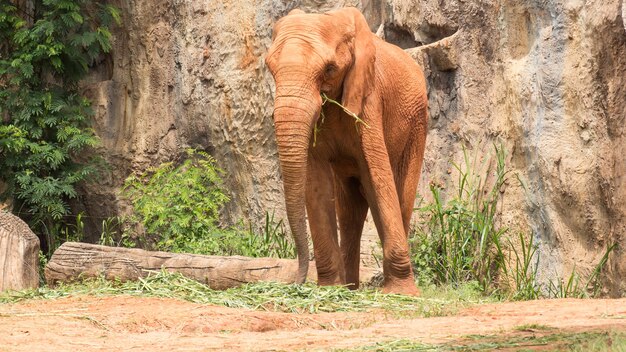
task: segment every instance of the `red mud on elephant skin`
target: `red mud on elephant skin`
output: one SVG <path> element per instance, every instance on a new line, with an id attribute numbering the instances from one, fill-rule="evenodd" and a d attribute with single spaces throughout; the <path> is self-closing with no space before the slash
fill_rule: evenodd
<path id="1" fill-rule="evenodd" d="M 283 180 L 287 217 L 296 243 L 300 265 L 297 282 L 303 282 L 306 276 L 308 253 L 305 213 L 309 223 L 318 273 L 318 283 L 322 285 L 347 284 L 353 289 L 359 286 L 360 243 L 364 222 L 369 208 L 376 225 L 383 248 L 384 292 L 419 295 L 414 283 L 407 236 L 423 159 L 428 119 L 426 85 L 422 69 L 403 50 L 376 37 L 370 30 L 362 14 L 356 8 L 345 8 L 323 14 L 307 14 L 296 9 L 280 20 L 273 27 L 273 41 L 264 60 L 275 79 L 274 123 Z"/>

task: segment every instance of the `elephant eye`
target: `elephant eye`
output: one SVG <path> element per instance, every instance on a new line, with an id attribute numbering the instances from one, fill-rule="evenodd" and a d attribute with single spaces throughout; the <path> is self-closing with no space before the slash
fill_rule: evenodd
<path id="1" fill-rule="evenodd" d="M 325 76 L 329 76 L 333 74 L 337 70 L 337 66 L 333 63 L 329 63 L 325 65 L 324 72 Z"/>

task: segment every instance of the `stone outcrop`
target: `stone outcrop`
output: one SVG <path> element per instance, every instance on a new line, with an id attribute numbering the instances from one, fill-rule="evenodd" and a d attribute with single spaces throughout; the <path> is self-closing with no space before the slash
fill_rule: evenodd
<path id="1" fill-rule="evenodd" d="M 93 98 L 97 114 L 96 128 L 103 141 L 103 151 L 113 171 L 84 192 L 83 205 L 92 217 L 111 216 L 124 209 L 114 194 L 128 173 L 175 158 L 186 146 L 208 150 L 226 171 L 226 183 L 233 200 L 224 214 L 228 218 L 260 218 L 265 211 L 282 211 L 283 201 L 271 117 L 274 85 L 262 59 L 270 40 L 272 22 L 295 7 L 317 12 L 352 4 L 363 10 L 373 31 L 410 52 L 424 67 L 428 81 L 431 120 L 420 193 L 427 196 L 429 182 L 453 185 L 456 175 L 448 173 L 451 161 L 460 161 L 464 144 L 475 155 L 490 155 L 493 142 L 502 143 L 508 151 L 507 163 L 516 175 L 507 183 L 501 208 L 503 225 L 533 234 L 539 245 L 540 277 L 568 274 L 573 267 L 583 274 L 589 273 L 610 242 L 625 243 L 626 223 L 626 146 L 624 122 L 626 111 L 626 33 L 624 7 L 621 0 L 591 1 L 570 0 L 514 1 L 383 0 L 341 1 L 213 0 L 153 2 L 140 0 L 116 3 L 123 11 L 123 28 L 117 28 L 113 53 L 100 63 L 86 88 Z M 618 248 L 609 261 L 610 293 L 625 292 L 626 254 Z"/>
<path id="2" fill-rule="evenodd" d="M 7 290 L 21 290 L 31 288 L 35 288 L 39 286 L 39 261 L 39 239 L 19 217 L 0 209 L 0 292 Z"/>

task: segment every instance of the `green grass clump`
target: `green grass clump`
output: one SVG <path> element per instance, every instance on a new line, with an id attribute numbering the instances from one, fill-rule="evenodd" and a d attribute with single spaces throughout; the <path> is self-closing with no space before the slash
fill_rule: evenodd
<path id="1" fill-rule="evenodd" d="M 552 279 L 548 284 L 547 289 L 549 297 L 560 298 L 582 298 L 597 297 L 601 291 L 602 285 L 601 280 L 604 269 L 609 257 L 610 253 L 616 249 L 617 245 L 615 242 L 607 245 L 606 251 L 587 279 L 585 283 L 582 283 L 581 278 L 574 267 L 566 282 L 562 279 L 556 280 L 556 284 Z"/>
<path id="2" fill-rule="evenodd" d="M 370 310 L 382 310 L 405 316 L 439 316 L 453 313 L 460 308 L 470 305 L 472 300 L 459 298 L 442 299 L 423 297 L 411 297 L 400 295 L 383 294 L 379 291 L 367 289 L 353 291 L 343 287 L 320 287 L 312 283 L 302 285 L 265 282 L 249 284 L 223 291 L 212 290 L 207 286 L 177 273 L 159 271 L 137 281 L 117 282 L 99 278 L 68 284 L 62 284 L 54 288 L 44 287 L 33 290 L 0 293 L 0 303 L 12 303 L 27 299 L 48 299 L 79 295 L 125 295 L 182 299 L 196 303 L 219 305 L 234 308 L 244 308 L 257 310 L 300 313 L 339 312 L 358 312 Z M 432 296 L 436 296 L 433 290 Z"/>
<path id="3" fill-rule="evenodd" d="M 428 344 L 424 344 L 416 341 L 405 339 L 399 339 L 397 340 L 392 340 L 383 342 L 379 342 L 371 345 L 363 346 L 351 349 L 338 349 L 332 350 L 338 352 L 350 352 L 365 351 L 388 352 L 398 352 L 421 351 L 438 351 L 437 346 Z"/>
<path id="4" fill-rule="evenodd" d="M 484 292 L 488 293 L 493 290 L 494 280 L 504 265 L 501 238 L 507 229 L 496 226 L 496 207 L 500 198 L 500 189 L 507 179 L 508 172 L 505 167 L 505 153 L 503 147 L 495 147 L 495 170 L 490 159 L 485 160 L 482 165 L 476 167 L 477 161 L 472 161 L 464 148 L 464 165 L 453 164 L 459 175 L 458 188 L 445 203 L 439 186 L 430 185 L 433 201 L 418 210 L 422 221 L 418 223 L 411 238 L 412 259 L 419 281 L 440 284 L 457 284 L 467 281 L 475 281 L 479 283 Z M 493 171 L 494 179 L 490 187 L 487 180 Z"/>
<path id="5" fill-rule="evenodd" d="M 616 244 L 608 244 L 605 253 L 585 282 L 574 269 L 567 280 L 559 278 L 550 280 L 544 284 L 538 282 L 537 270 L 540 258 L 534 235 L 519 233 L 518 241 L 513 243 L 509 229 L 499 224 L 497 207 L 503 193 L 503 187 L 509 178 L 509 172 L 506 168 L 506 154 L 503 146 L 494 146 L 494 155 L 488 158 L 470 157 L 467 150 L 463 148 L 463 164 L 452 164 L 458 175 L 457 188 L 445 195 L 443 186 L 431 184 L 432 201 L 417 209 L 419 220 L 410 236 L 411 256 L 417 279 L 421 284 L 451 285 L 458 286 L 465 282 L 477 282 L 483 294 L 514 300 L 528 300 L 542 298 L 579 298 L 598 297 L 602 288 L 602 275 L 610 254 L 616 248 Z"/>

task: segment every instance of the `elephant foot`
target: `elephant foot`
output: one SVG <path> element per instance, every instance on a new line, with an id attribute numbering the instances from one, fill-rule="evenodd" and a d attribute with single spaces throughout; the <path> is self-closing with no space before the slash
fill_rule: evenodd
<path id="1" fill-rule="evenodd" d="M 386 294 L 399 294 L 417 297 L 421 295 L 420 291 L 416 286 L 414 280 L 401 280 L 403 281 L 386 282 L 383 287 L 382 292 Z"/>
<path id="2" fill-rule="evenodd" d="M 359 288 L 360 284 L 359 282 L 347 282 L 346 285 L 347 288 L 351 290 L 357 290 Z"/>
<path id="3" fill-rule="evenodd" d="M 345 272 L 343 268 L 339 265 L 334 265 L 330 267 L 328 266 L 316 267 L 317 271 L 317 281 L 319 286 L 332 286 L 345 285 Z"/>
<path id="4" fill-rule="evenodd" d="M 318 280 L 318 286 L 342 286 L 345 284 L 340 280 L 331 280 L 333 281 L 325 280 Z"/>
<path id="5" fill-rule="evenodd" d="M 339 273 L 335 274 L 329 275 L 318 275 L 318 285 L 321 286 L 338 286 L 343 285 L 345 284 L 345 280 L 343 279 Z"/>

